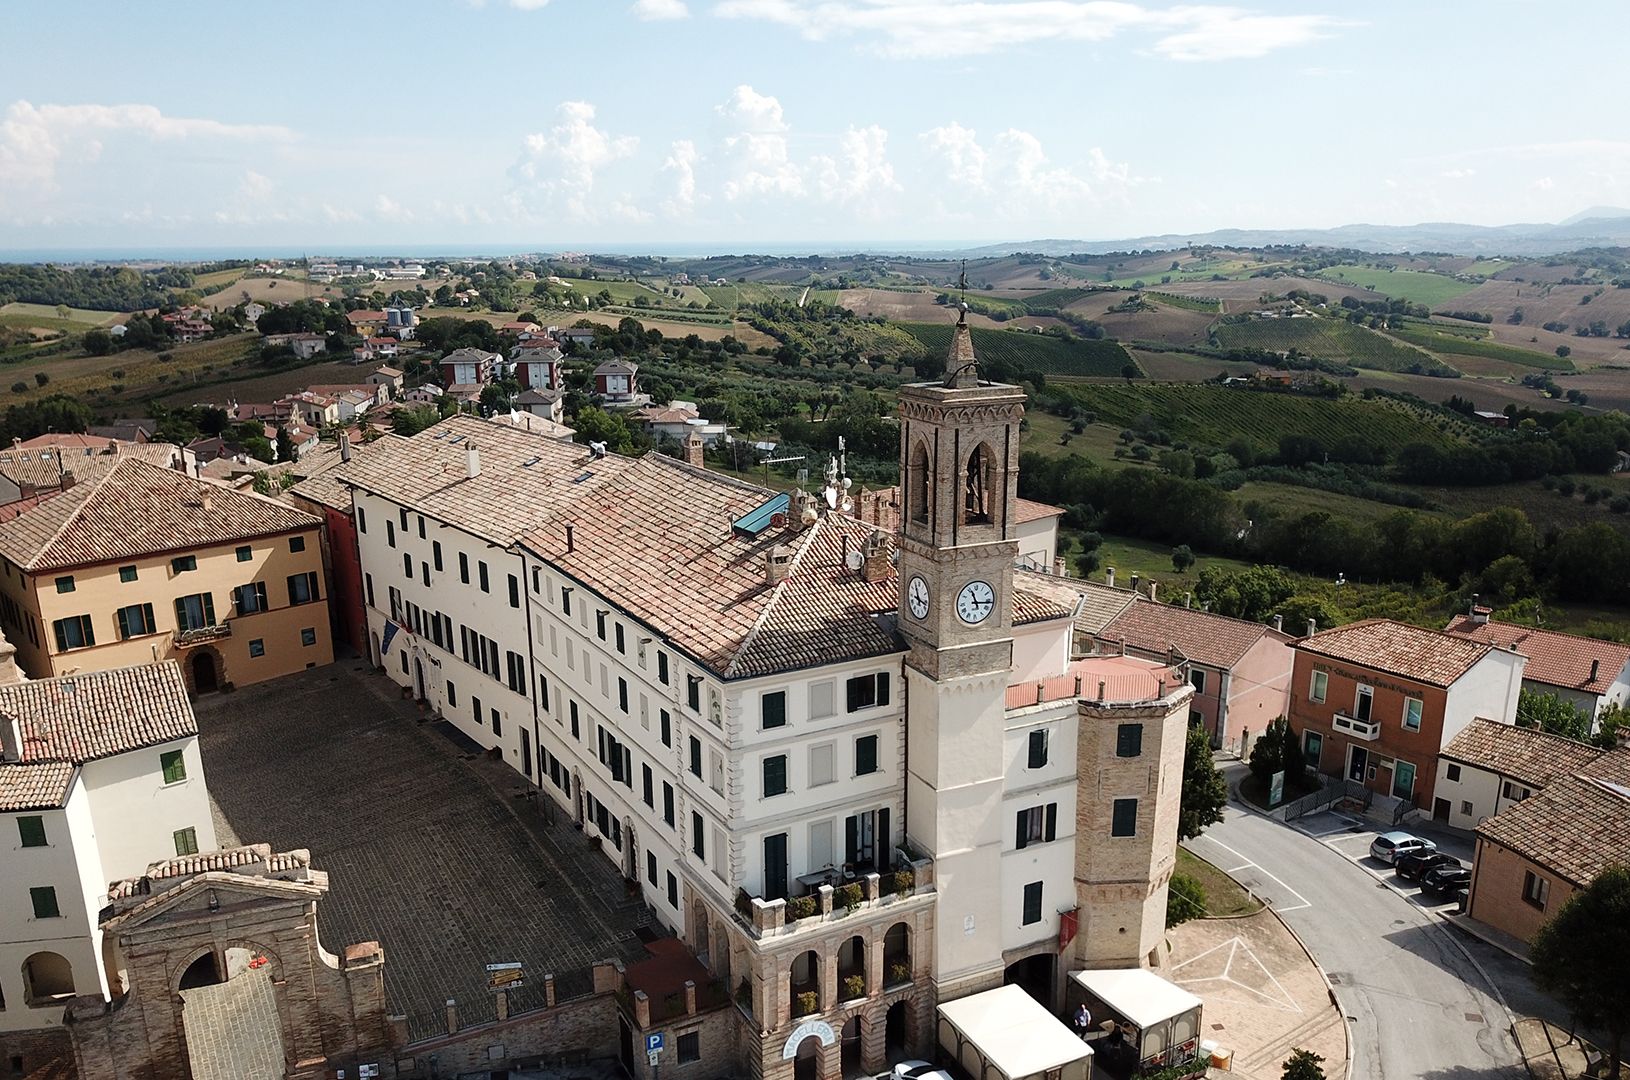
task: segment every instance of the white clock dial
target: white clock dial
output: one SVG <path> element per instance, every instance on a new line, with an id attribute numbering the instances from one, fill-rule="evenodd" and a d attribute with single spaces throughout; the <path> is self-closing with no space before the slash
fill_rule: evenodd
<path id="1" fill-rule="evenodd" d="M 915 576 L 910 579 L 907 594 L 908 608 L 913 617 L 919 620 L 926 618 L 929 608 L 929 588 L 923 578 L 919 576 Z"/>
<path id="2" fill-rule="evenodd" d="M 965 623 L 976 625 L 988 617 L 995 605 L 995 594 L 991 585 L 981 580 L 975 580 L 964 586 L 957 597 L 956 610 L 958 615 Z"/>

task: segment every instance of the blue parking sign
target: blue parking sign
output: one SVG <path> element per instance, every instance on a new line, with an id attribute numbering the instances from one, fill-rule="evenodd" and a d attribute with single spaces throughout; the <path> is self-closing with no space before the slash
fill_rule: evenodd
<path id="1" fill-rule="evenodd" d="M 665 1045 L 664 1034 L 659 1032 L 646 1035 L 646 1048 L 648 1053 L 657 1053 L 663 1050 Z"/>

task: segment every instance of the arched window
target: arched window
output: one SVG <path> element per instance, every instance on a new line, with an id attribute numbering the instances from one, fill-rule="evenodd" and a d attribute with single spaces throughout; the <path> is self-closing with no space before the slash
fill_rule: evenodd
<path id="1" fill-rule="evenodd" d="M 926 446 L 920 442 L 914 448 L 908 467 L 907 486 L 907 496 L 910 517 L 917 522 L 927 523 L 929 519 L 931 491 L 929 459 Z"/>
<path id="2" fill-rule="evenodd" d="M 22 966 L 25 1003 L 30 1006 L 47 1005 L 68 1000 L 75 995 L 73 976 L 69 960 L 53 952 L 39 952 L 29 956 Z"/>
<path id="3" fill-rule="evenodd" d="M 991 522 L 991 487 L 994 479 L 993 454 L 988 444 L 981 444 L 972 451 L 968 458 L 963 489 L 964 524 L 982 524 Z"/>

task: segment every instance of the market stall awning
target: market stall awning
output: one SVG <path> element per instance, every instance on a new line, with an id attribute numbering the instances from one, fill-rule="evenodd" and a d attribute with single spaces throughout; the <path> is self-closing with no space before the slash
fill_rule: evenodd
<path id="1" fill-rule="evenodd" d="M 992 1066 L 1013 1080 L 1037 1075 L 1091 1057 L 1092 1049 L 1018 985 L 1007 985 L 938 1006 L 940 1019 L 949 1024 Z M 946 1047 L 955 1054 L 958 1047 Z"/>
<path id="2" fill-rule="evenodd" d="M 1087 970 L 1073 973 L 1072 978 L 1083 988 L 1139 1028 L 1149 1028 L 1202 1007 L 1201 999 L 1153 972 L 1140 968 Z"/>

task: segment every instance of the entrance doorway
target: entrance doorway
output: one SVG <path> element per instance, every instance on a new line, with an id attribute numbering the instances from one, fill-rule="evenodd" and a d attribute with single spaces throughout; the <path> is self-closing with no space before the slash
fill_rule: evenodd
<path id="1" fill-rule="evenodd" d="M 190 664 L 192 670 L 194 690 L 199 694 L 215 692 L 220 688 L 214 658 L 207 650 L 199 650 L 193 654 Z"/>
<path id="2" fill-rule="evenodd" d="M 1362 783 L 1364 782 L 1366 769 L 1369 763 L 1369 756 L 1366 749 L 1353 745 L 1349 750 L 1349 758 L 1347 774 L 1348 779 Z"/>
<path id="3" fill-rule="evenodd" d="M 805 1038 L 797 1047 L 794 1065 L 794 1080 L 818 1080 L 820 1073 L 821 1038 L 817 1035 L 812 1035 Z"/>
<path id="4" fill-rule="evenodd" d="M 861 1060 L 861 1017 L 857 1014 L 849 1018 L 842 1027 L 840 1044 L 841 1048 L 841 1067 L 844 1075 L 848 1076 L 862 1069 Z"/>
<path id="5" fill-rule="evenodd" d="M 1004 984 L 1018 985 L 1046 1008 L 1053 1009 L 1054 1005 L 1056 956 L 1048 951 L 1021 959 L 1008 966 L 1004 975 Z"/>
<path id="6" fill-rule="evenodd" d="M 888 1058 L 893 1059 L 904 1054 L 908 1044 L 907 1023 L 907 1004 L 904 1000 L 893 1003 L 887 1011 L 885 1023 L 885 1046 Z"/>
<path id="7" fill-rule="evenodd" d="M 192 961 L 184 971 L 177 989 L 182 999 L 182 1022 L 190 1072 L 194 1080 L 227 1080 L 250 1077 L 273 1077 L 285 1075 L 287 1066 L 274 972 L 263 955 L 248 948 L 232 947 L 221 953 L 207 952 Z"/>
<path id="8" fill-rule="evenodd" d="M 414 660 L 415 694 L 416 700 L 423 701 L 426 697 L 425 680 L 423 667 L 421 662 L 416 656 Z"/>
<path id="9" fill-rule="evenodd" d="M 1450 816 L 1451 805 L 1449 800 L 1441 798 L 1435 798 L 1433 809 L 1433 820 L 1439 822 L 1447 823 Z"/>

